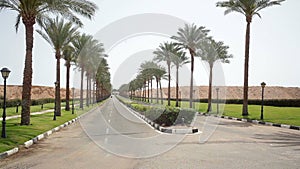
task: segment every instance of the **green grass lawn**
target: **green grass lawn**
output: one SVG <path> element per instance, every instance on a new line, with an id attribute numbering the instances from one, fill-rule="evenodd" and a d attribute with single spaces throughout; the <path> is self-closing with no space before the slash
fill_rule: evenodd
<path id="1" fill-rule="evenodd" d="M 7 138 L 0 138 L 0 152 L 3 152 L 23 144 L 25 142 L 35 137 L 64 123 L 68 121 L 77 117 L 77 116 L 82 114 L 101 104 L 102 103 L 97 103 L 99 104 L 95 104 L 92 106 L 86 107 L 82 110 L 77 108 L 75 110 L 75 115 L 74 113 L 73 115 L 71 111 L 68 111 L 62 110 L 62 116 L 58 117 L 56 121 L 53 121 L 53 112 L 45 113 L 47 114 L 37 115 L 32 115 L 31 118 L 31 125 L 25 126 L 20 126 L 20 118 L 15 119 L 7 120 L 6 128 Z"/>
<path id="2" fill-rule="evenodd" d="M 293 125 L 300 126 L 300 108 L 298 107 L 282 107 L 268 106 L 264 106 L 264 121 L 269 122 L 283 124 Z M 232 117 L 241 118 L 247 118 L 255 120 L 260 120 L 261 105 L 250 105 L 248 106 L 249 116 L 245 117 L 242 116 L 242 105 L 240 104 L 219 104 L 219 108 L 220 112 L 218 113 L 223 113 L 223 115 Z M 207 103 L 202 103 L 196 102 L 198 103 L 194 103 L 194 106 L 197 111 L 202 112 L 206 112 L 207 108 Z M 185 101 L 180 102 L 182 108 L 189 108 L 189 102 Z M 212 113 L 216 113 L 217 108 L 217 104 L 213 104 L 212 107 Z M 171 101 L 171 106 L 175 106 L 175 101 Z M 167 105 L 167 100 L 164 100 L 164 105 Z M 155 100 L 153 102 L 157 103 L 155 101 Z"/>
<path id="3" fill-rule="evenodd" d="M 286 124 L 300 126 L 300 108 L 296 107 L 280 107 L 268 106 L 264 106 L 264 121 L 282 124 Z M 224 115 L 233 117 L 255 119 L 260 120 L 261 106 L 257 105 L 249 105 L 248 109 L 249 115 L 250 116 L 244 117 L 241 115 L 242 109 L 242 105 L 238 104 L 226 104 L 224 110 Z"/>

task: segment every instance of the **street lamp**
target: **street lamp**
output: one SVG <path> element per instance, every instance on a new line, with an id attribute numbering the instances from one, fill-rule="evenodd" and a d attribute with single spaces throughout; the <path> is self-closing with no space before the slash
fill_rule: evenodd
<path id="1" fill-rule="evenodd" d="M 75 88 L 73 86 L 72 90 L 73 94 L 72 95 L 72 114 L 74 114 L 74 100 Z"/>
<path id="2" fill-rule="evenodd" d="M 4 138 L 6 138 L 6 79 L 8 78 L 9 74 L 11 71 L 7 68 L 2 68 L 1 71 L 2 76 L 4 79 L 4 94 L 3 109 L 2 127 L 2 133 L 1 137 Z"/>
<path id="3" fill-rule="evenodd" d="M 56 120 L 56 114 L 57 110 L 56 99 L 57 99 L 55 96 L 54 107 L 54 113 L 53 120 Z M 56 92 L 56 88 L 58 84 L 57 80 L 55 83 L 54 81 L 55 89 L 55 94 Z M 56 94 L 55 95 L 56 97 Z"/>
<path id="4" fill-rule="evenodd" d="M 216 90 L 217 94 L 217 114 L 219 114 L 219 88 L 217 86 Z"/>
<path id="5" fill-rule="evenodd" d="M 266 85 L 266 83 L 264 82 L 261 83 L 262 92 L 262 96 L 261 109 L 261 115 L 260 119 L 263 120 L 264 117 L 263 112 L 264 98 L 264 89 Z"/>

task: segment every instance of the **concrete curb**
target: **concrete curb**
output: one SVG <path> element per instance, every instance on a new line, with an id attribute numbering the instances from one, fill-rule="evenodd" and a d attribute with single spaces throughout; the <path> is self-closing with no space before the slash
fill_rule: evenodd
<path id="1" fill-rule="evenodd" d="M 213 115 L 205 113 L 198 113 L 199 115 L 206 116 L 213 116 L 218 118 L 222 118 L 226 119 L 239 121 L 246 122 L 250 123 L 263 125 L 268 126 L 280 127 L 283 128 L 296 130 L 300 130 L 300 126 L 295 126 L 291 125 L 281 124 L 274 123 L 261 121 L 257 120 L 245 119 L 236 118 L 227 116 L 219 115 Z"/>
<path id="2" fill-rule="evenodd" d="M 196 128 L 180 129 L 172 129 L 163 127 L 156 123 L 155 123 L 143 115 L 137 112 L 131 108 L 127 106 L 117 97 L 118 100 L 132 112 L 145 122 L 147 123 L 155 129 L 159 131 L 164 133 L 175 134 L 193 134 L 198 132 L 200 131 Z M 195 119 L 194 117 L 193 122 Z"/>
<path id="3" fill-rule="evenodd" d="M 66 122 L 65 123 L 50 130 L 31 139 L 25 142 L 23 145 L 25 148 L 29 148 L 34 144 L 35 144 L 39 141 L 50 136 L 51 135 L 55 132 L 57 132 L 63 128 L 64 128 L 74 123 L 84 116 L 85 115 L 90 112 L 98 108 L 96 107 L 85 113 L 73 119 Z M 12 155 L 18 152 L 19 152 L 19 147 L 18 149 L 17 147 L 10 150 L 6 151 L 2 153 L 0 153 L 0 159 L 2 159 Z"/>
<path id="4" fill-rule="evenodd" d="M 2 153 L 0 153 L 0 159 L 2 159 L 12 155 L 18 152 L 19 150 L 19 148 L 15 147 L 17 148 L 14 148 L 10 150 L 6 151 Z"/>
<path id="5" fill-rule="evenodd" d="M 77 117 L 61 125 L 54 128 L 53 129 L 46 132 L 37 136 L 32 139 L 25 142 L 24 145 L 25 148 L 28 148 L 34 144 L 36 144 L 38 141 L 43 140 L 43 139 L 48 137 L 54 133 L 59 131 L 64 128 L 72 124 L 77 121 L 82 117 L 80 116 Z"/>
<path id="6" fill-rule="evenodd" d="M 28 148 L 34 144 L 35 144 L 39 141 L 44 139 L 45 138 L 49 137 L 51 135 L 55 132 L 57 132 L 63 128 L 64 128 L 74 123 L 80 119 L 82 117 L 80 116 L 77 117 L 65 123 L 50 130 L 31 139 L 27 141 L 23 144 L 25 148 Z M 19 147 L 18 149 L 17 147 L 2 153 L 0 153 L 0 159 L 2 159 L 14 154 L 18 152 L 19 151 Z"/>

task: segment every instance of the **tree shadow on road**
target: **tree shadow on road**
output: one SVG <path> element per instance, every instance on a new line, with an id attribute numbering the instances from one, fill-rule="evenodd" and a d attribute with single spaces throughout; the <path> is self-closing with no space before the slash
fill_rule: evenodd
<path id="1" fill-rule="evenodd" d="M 295 147 L 295 150 L 300 151 L 300 131 L 299 134 L 292 133 L 288 132 L 284 132 L 283 131 L 279 132 L 270 134 L 255 134 L 254 138 L 260 140 L 262 140 L 263 143 L 266 143 L 274 145 L 277 147 Z"/>

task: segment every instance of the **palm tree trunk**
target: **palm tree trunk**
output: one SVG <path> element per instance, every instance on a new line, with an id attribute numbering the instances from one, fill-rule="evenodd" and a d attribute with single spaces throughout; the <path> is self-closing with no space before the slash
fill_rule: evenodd
<path id="1" fill-rule="evenodd" d="M 192 108 L 193 106 L 193 79 L 194 65 L 194 55 L 192 50 L 190 49 L 189 49 L 191 57 L 191 70 L 190 85 L 190 96 L 189 107 Z"/>
<path id="2" fill-rule="evenodd" d="M 158 104 L 159 103 L 158 99 L 159 95 L 159 80 L 156 76 L 156 103 Z"/>
<path id="3" fill-rule="evenodd" d="M 100 82 L 96 81 L 96 102 L 100 101 L 99 97 L 100 98 L 99 94 L 100 96 L 99 87 L 99 83 Z"/>
<path id="4" fill-rule="evenodd" d="M 84 66 L 82 66 L 81 69 L 81 79 L 80 94 L 80 108 L 83 109 L 83 85 L 84 71 Z"/>
<path id="5" fill-rule="evenodd" d="M 153 92 L 152 79 L 152 77 L 150 81 L 151 86 L 151 104 L 153 101 L 153 93 L 152 92 Z"/>
<path id="6" fill-rule="evenodd" d="M 70 63 L 71 62 L 67 61 L 66 66 L 66 105 L 65 110 L 68 111 L 70 110 L 70 106 L 69 102 L 70 98 L 70 90 L 69 85 L 70 81 L 69 83 L 70 79 Z"/>
<path id="7" fill-rule="evenodd" d="M 89 104 L 92 104 L 92 78 L 90 74 L 89 81 Z"/>
<path id="8" fill-rule="evenodd" d="M 60 51 L 56 51 L 56 83 L 55 94 L 56 110 L 56 116 L 61 116 L 61 106 L 60 91 Z"/>
<path id="9" fill-rule="evenodd" d="M 208 99 L 208 106 L 207 113 L 210 112 L 211 112 L 212 97 L 212 76 L 213 64 L 209 64 L 210 68 L 209 80 L 209 84 Z"/>
<path id="10" fill-rule="evenodd" d="M 95 94 L 96 96 L 96 91 L 95 87 L 96 87 L 95 81 L 94 80 L 93 87 L 93 103 L 96 103 L 96 97 Z"/>
<path id="11" fill-rule="evenodd" d="M 160 91 L 161 95 L 160 93 L 161 97 L 161 103 L 163 106 L 163 93 L 161 85 L 161 78 L 159 81 Z"/>
<path id="12" fill-rule="evenodd" d="M 25 64 L 23 76 L 23 80 L 22 97 L 22 106 L 21 121 L 21 125 L 29 125 L 30 123 L 30 112 L 31 98 L 32 78 L 32 59 L 33 39 L 33 26 L 35 22 L 35 18 L 33 18 L 32 22 L 26 23 L 23 18 L 23 20 L 24 26 L 25 24 L 26 38 L 26 49 Z"/>
<path id="13" fill-rule="evenodd" d="M 89 75 L 90 74 L 86 73 L 86 84 L 87 82 L 86 87 L 86 106 L 89 106 Z"/>
<path id="14" fill-rule="evenodd" d="M 170 106 L 170 96 L 171 90 L 170 89 L 171 77 L 170 73 L 171 69 L 170 66 L 171 66 L 169 62 L 168 64 L 168 106 Z"/>
<path id="15" fill-rule="evenodd" d="M 147 100 L 148 104 L 150 100 L 150 81 L 148 79 L 147 83 L 148 81 L 148 89 L 147 93 L 148 101 Z"/>
<path id="16" fill-rule="evenodd" d="M 179 83 L 178 85 L 179 81 L 179 77 L 178 73 L 179 75 L 178 69 L 179 71 L 179 67 L 176 66 L 176 107 L 179 107 L 179 97 L 178 99 L 179 93 Z"/>
<path id="17" fill-rule="evenodd" d="M 244 116 L 248 116 L 248 79 L 249 61 L 249 57 L 250 39 L 250 26 L 251 20 L 247 20 L 249 19 L 247 17 L 246 39 L 245 42 L 245 55 L 244 72 L 244 85 L 243 102 L 243 106 L 242 115 Z"/>

